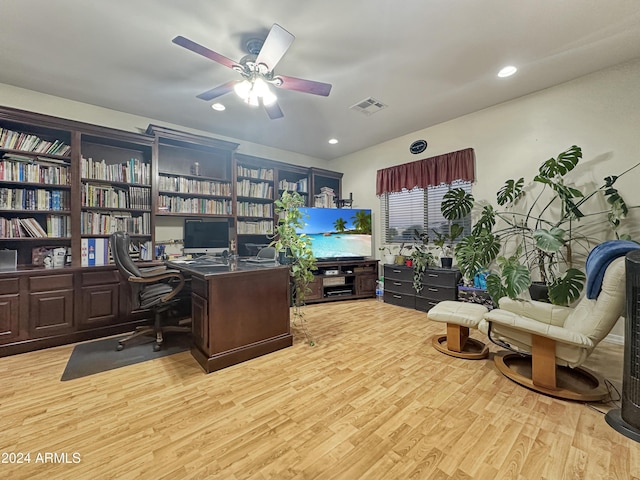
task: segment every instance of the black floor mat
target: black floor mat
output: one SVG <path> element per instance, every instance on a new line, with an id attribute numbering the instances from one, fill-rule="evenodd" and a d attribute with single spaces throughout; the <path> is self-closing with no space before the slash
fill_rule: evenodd
<path id="1" fill-rule="evenodd" d="M 124 349 L 120 351 L 115 350 L 121 337 L 108 338 L 76 345 L 69 359 L 61 379 L 63 381 L 79 378 L 97 373 L 122 367 L 189 350 L 192 340 L 190 334 L 166 334 L 162 350 L 153 352 L 153 342 L 151 337 L 136 339 L 139 343 L 133 343 L 126 345 Z"/>

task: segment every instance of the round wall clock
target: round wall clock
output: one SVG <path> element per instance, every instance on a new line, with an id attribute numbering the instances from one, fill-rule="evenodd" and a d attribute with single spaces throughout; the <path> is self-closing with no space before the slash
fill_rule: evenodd
<path id="1" fill-rule="evenodd" d="M 416 140 L 410 145 L 409 149 L 412 154 L 417 154 L 421 153 L 425 151 L 427 147 L 427 141 L 425 140 Z"/>

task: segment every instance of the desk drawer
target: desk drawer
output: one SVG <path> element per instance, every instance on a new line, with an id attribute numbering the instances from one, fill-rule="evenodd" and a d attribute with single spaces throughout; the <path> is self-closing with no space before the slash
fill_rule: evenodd
<path id="1" fill-rule="evenodd" d="M 384 302 L 390 304 L 397 305 L 409 308 L 415 308 L 415 296 L 411 295 L 396 293 L 385 290 L 384 295 Z"/>

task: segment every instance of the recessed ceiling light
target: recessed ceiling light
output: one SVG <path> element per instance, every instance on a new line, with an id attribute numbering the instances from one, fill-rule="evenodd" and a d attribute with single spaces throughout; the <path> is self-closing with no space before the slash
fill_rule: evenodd
<path id="1" fill-rule="evenodd" d="M 511 76 L 517 72 L 517 68 L 514 66 L 506 66 L 499 71 L 498 76 L 498 77 L 502 78 Z"/>
<path id="2" fill-rule="evenodd" d="M 338 143 L 338 139 L 334 138 L 332 138 L 328 140 L 328 143 L 331 144 L 336 144 Z"/>
<path id="3" fill-rule="evenodd" d="M 224 111 L 226 108 L 223 104 L 219 103 L 215 103 L 211 105 L 212 108 L 217 111 Z"/>

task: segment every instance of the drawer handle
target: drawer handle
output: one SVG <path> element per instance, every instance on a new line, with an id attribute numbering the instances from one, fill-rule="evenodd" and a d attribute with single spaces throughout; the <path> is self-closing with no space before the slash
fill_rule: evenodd
<path id="1" fill-rule="evenodd" d="M 396 298 L 401 299 L 402 297 L 401 295 L 393 294 L 393 297 Z"/>
<path id="2" fill-rule="evenodd" d="M 402 271 L 400 270 L 393 270 L 394 273 L 402 273 Z"/>
<path id="3" fill-rule="evenodd" d="M 433 277 L 436 278 L 440 275 L 438 274 L 428 274 L 429 277 Z"/>
<path id="4" fill-rule="evenodd" d="M 438 304 L 438 302 L 428 302 L 429 305 L 434 306 Z"/>
<path id="5" fill-rule="evenodd" d="M 432 292 L 437 292 L 440 290 L 436 288 L 429 287 L 428 290 Z"/>
<path id="6" fill-rule="evenodd" d="M 393 282 L 393 285 L 398 286 L 402 286 L 402 283 L 398 282 Z"/>

